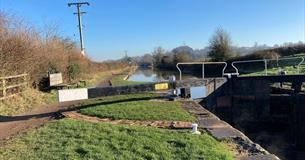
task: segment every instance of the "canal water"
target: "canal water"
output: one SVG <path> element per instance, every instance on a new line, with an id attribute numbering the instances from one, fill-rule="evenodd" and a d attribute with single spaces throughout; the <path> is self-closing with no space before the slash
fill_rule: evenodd
<path id="1" fill-rule="evenodd" d="M 168 79 L 172 76 L 175 76 L 178 81 L 179 77 L 179 73 L 178 71 L 176 72 L 162 71 L 150 69 L 138 69 L 134 74 L 130 76 L 128 80 L 132 81 L 143 82 L 156 82 L 170 80 Z M 194 99 L 202 98 L 206 96 L 206 92 L 205 87 L 191 87 L 190 92 L 191 90 L 191 98 Z M 182 79 L 196 78 L 200 78 L 193 75 L 187 74 L 183 74 Z M 180 91 L 178 89 L 178 95 Z"/>

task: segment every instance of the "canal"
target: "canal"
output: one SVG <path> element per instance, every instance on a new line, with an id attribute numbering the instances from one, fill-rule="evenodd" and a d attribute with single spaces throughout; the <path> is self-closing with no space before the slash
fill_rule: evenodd
<path id="1" fill-rule="evenodd" d="M 143 82 L 156 82 L 170 80 L 168 79 L 172 76 L 175 76 L 177 79 L 179 76 L 179 72 L 169 71 L 162 71 L 150 69 L 138 69 L 134 74 L 130 76 L 128 80 L 132 81 Z M 206 91 L 204 86 L 199 86 L 201 87 L 191 87 L 190 92 L 191 90 L 191 98 L 194 99 L 202 98 L 206 96 L 205 90 Z M 182 79 L 199 78 L 201 78 L 200 77 L 188 74 L 184 74 L 182 77 Z M 178 95 L 179 93 L 180 92 L 178 88 Z"/>

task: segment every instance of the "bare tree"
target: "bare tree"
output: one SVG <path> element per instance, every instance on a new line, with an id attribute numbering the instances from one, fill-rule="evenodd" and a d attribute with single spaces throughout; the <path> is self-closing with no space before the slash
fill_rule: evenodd
<path id="1" fill-rule="evenodd" d="M 208 54 L 212 61 L 224 61 L 228 59 L 233 55 L 232 53 L 231 40 L 230 36 L 225 30 L 220 27 L 218 28 L 217 28 L 214 34 L 210 40 L 209 43 L 209 48 L 210 50 Z"/>

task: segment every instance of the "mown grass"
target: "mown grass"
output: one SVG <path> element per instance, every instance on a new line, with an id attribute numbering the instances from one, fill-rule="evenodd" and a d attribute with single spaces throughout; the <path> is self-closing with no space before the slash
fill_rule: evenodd
<path id="1" fill-rule="evenodd" d="M 165 102 L 153 101 L 141 100 L 143 101 L 136 101 L 116 103 L 102 105 L 98 105 L 80 110 L 80 113 L 91 116 L 94 116 L 102 118 L 110 118 L 115 120 L 119 119 L 140 120 L 165 120 L 184 121 L 188 121 L 192 122 L 196 121 L 196 118 L 192 116 L 186 111 L 182 108 L 180 103 L 178 102 L 169 101 Z"/>
<path id="2" fill-rule="evenodd" d="M 148 93 L 134 94 L 122 95 L 108 96 L 94 99 L 90 99 L 75 105 L 71 106 L 73 108 L 85 108 L 100 105 L 112 103 L 126 102 L 131 101 L 144 100 L 148 100 L 159 97 L 160 96 L 154 93 L 152 93 L 146 92 Z"/>
<path id="3" fill-rule="evenodd" d="M 193 121 L 197 120 L 186 111 L 182 108 L 180 102 L 168 101 L 151 101 L 151 99 L 159 98 L 159 94 L 149 93 L 143 93 L 141 94 L 137 94 L 121 95 L 104 97 L 96 99 L 92 99 L 73 106 L 71 107 L 75 108 L 79 108 L 81 113 L 86 115 L 99 117 L 102 118 L 120 119 L 139 120 L 168 120 Z"/>
<path id="4" fill-rule="evenodd" d="M 22 136 L 17 137 L 2 144 L 0 148 L 0 159 L 12 159 L 21 160 L 25 159 L 29 160 L 36 159 L 72 159 L 76 160 L 85 159 L 100 159 L 105 160 L 120 159 L 124 160 L 135 159 L 162 159 L 166 160 L 179 159 L 190 159 L 196 160 L 200 159 L 211 160 L 220 160 L 233 159 L 231 153 L 221 144 L 206 134 L 198 135 L 192 135 L 187 131 L 183 131 L 160 129 L 149 127 L 141 127 L 117 125 L 113 125 L 105 123 L 91 123 L 67 119 L 63 119 L 50 122 L 44 126 L 40 128 L 32 130 Z"/>

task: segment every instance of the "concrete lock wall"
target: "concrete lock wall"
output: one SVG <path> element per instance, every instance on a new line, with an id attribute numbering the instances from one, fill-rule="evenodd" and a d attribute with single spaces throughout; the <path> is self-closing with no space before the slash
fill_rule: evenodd
<path id="1" fill-rule="evenodd" d="M 224 84 L 225 84 L 227 80 L 224 78 L 219 78 L 211 80 L 209 82 L 205 84 L 206 90 L 206 96 L 210 95 L 211 94 Z"/>
<path id="2" fill-rule="evenodd" d="M 226 121 L 229 122 L 231 121 L 231 111 L 230 107 L 232 104 L 232 100 L 231 96 L 226 95 L 226 91 L 230 90 L 229 80 L 217 88 L 215 88 L 215 84 L 214 83 L 210 83 L 206 85 L 206 93 L 207 97 L 204 100 L 203 105 L 209 110 L 214 113 L 217 113 L 217 117 L 218 115 L 221 119 Z"/>
<path id="3" fill-rule="evenodd" d="M 149 84 L 133 85 L 123 86 L 111 87 L 93 88 L 88 88 L 88 96 L 89 98 L 93 98 L 107 96 L 116 95 L 131 94 L 136 93 L 149 91 L 153 91 L 154 89 L 154 84 L 150 83 Z"/>
<path id="4" fill-rule="evenodd" d="M 269 115 L 270 87 L 268 81 L 260 80 L 253 80 L 233 79 L 229 79 L 226 83 L 219 87 L 213 92 L 210 90 L 207 92 L 211 92 L 207 97 L 205 100 L 205 106 L 211 111 L 217 114 L 221 118 L 226 121 L 233 124 L 238 124 L 263 120 L 268 119 Z M 208 86 L 209 90 L 212 86 Z"/>
<path id="5" fill-rule="evenodd" d="M 106 96 L 118 95 L 133 94 L 146 92 L 164 90 L 168 90 L 173 88 L 174 87 L 174 83 L 170 82 L 157 82 L 155 83 L 151 83 L 139 84 L 122 86 L 108 87 L 89 88 L 88 89 L 88 98 L 94 98 Z"/>
<path id="6" fill-rule="evenodd" d="M 247 128 L 264 123 L 274 123 L 286 126 L 290 133 L 292 142 L 293 140 L 299 149 L 305 151 L 305 93 L 297 93 L 294 89 L 290 89 L 289 92 L 285 91 L 281 92 L 282 93 L 271 91 L 270 85 L 277 82 L 276 79 L 272 81 L 270 79 L 246 78 L 242 78 L 233 78 L 229 80 L 217 89 L 214 89 L 212 84 L 207 85 L 208 96 L 201 102 L 205 108 L 216 114 L 220 118 L 225 121 L 238 128 Z M 278 79 L 284 82 L 286 80 Z"/>

